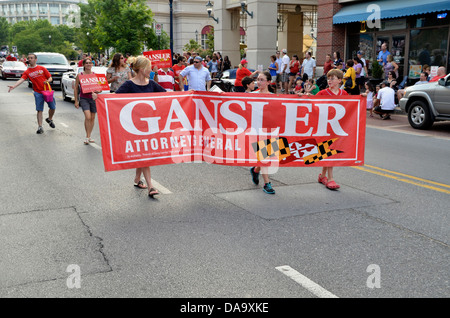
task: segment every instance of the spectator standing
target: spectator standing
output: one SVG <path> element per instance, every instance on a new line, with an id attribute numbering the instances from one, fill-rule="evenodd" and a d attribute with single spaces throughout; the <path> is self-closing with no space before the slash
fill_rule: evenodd
<path id="1" fill-rule="evenodd" d="M 389 78 L 388 77 L 388 73 L 391 71 L 395 72 L 395 78 L 399 77 L 398 76 L 398 69 L 399 67 L 397 63 L 393 60 L 393 56 L 389 54 L 386 59 L 386 63 L 383 67 L 385 74 L 385 79 Z"/>
<path id="2" fill-rule="evenodd" d="M 312 52 L 306 52 L 304 62 L 303 60 L 302 67 L 302 76 L 304 81 L 307 81 L 305 80 L 311 78 L 313 79 L 315 75 L 316 65 L 316 61 L 312 58 L 311 53 Z M 306 73 L 307 77 L 304 76 Z"/>
<path id="3" fill-rule="evenodd" d="M 365 79 L 368 75 L 368 66 L 366 61 L 363 57 L 364 53 L 363 51 L 359 51 L 357 52 L 357 56 L 362 62 L 362 66 L 361 77 L 363 82 L 365 82 Z"/>
<path id="4" fill-rule="evenodd" d="M 186 77 L 188 81 L 188 90 L 195 90 L 202 91 L 209 90 L 211 85 L 211 77 L 209 72 L 202 64 L 203 59 L 198 55 L 194 60 L 193 64 L 187 67 L 180 72 L 179 78 L 179 82 L 183 84 L 183 79 Z M 183 86 L 181 89 L 184 90 Z"/>
<path id="5" fill-rule="evenodd" d="M 281 82 L 281 67 L 282 63 L 282 59 L 280 55 L 280 51 L 276 51 L 276 58 L 275 62 L 276 62 L 278 68 L 277 70 L 277 74 L 275 82 L 276 82 L 277 86 L 277 90 L 279 89 L 283 89 L 283 85 Z M 280 86 L 280 82 L 281 84 Z"/>
<path id="6" fill-rule="evenodd" d="M 362 63 L 363 63 L 356 55 L 353 59 L 354 64 L 353 67 L 355 71 L 356 77 L 356 84 L 360 91 L 364 86 L 364 82 L 362 78 L 361 79 L 361 74 L 363 70 L 363 66 Z"/>
<path id="7" fill-rule="evenodd" d="M 111 92 L 115 92 L 126 80 L 130 80 L 132 78 L 130 70 L 128 66 L 125 62 L 123 54 L 116 53 L 113 58 L 111 65 L 107 70 L 106 75 L 107 80 L 110 85 Z"/>
<path id="8" fill-rule="evenodd" d="M 44 86 L 50 84 L 53 80 L 50 73 L 45 67 L 36 64 L 37 62 L 37 56 L 34 54 L 29 54 L 28 56 L 29 66 L 20 79 L 12 86 L 8 86 L 9 88 L 8 92 L 10 92 L 18 86 L 22 84 L 25 80 L 29 79 L 32 83 L 37 115 L 38 129 L 36 133 L 41 135 L 44 131 L 42 125 L 43 120 L 44 98 L 43 93 L 41 92 L 45 90 Z M 55 113 L 56 105 L 54 97 L 52 102 L 46 102 L 49 108 L 48 117 L 46 121 L 52 129 L 56 127 L 53 121 L 53 117 Z"/>
<path id="9" fill-rule="evenodd" d="M 287 49 L 283 49 L 281 53 L 282 53 L 281 64 L 280 69 L 281 67 L 280 76 L 280 81 L 282 86 L 282 90 L 281 91 L 286 93 L 287 95 L 289 92 L 289 67 L 290 59 L 288 55 L 287 54 Z"/>
<path id="10" fill-rule="evenodd" d="M 289 91 L 293 93 L 293 86 L 298 73 L 300 72 L 300 62 L 298 56 L 295 54 L 294 54 L 291 59 L 289 65 Z"/>
<path id="11" fill-rule="evenodd" d="M 381 50 L 378 54 L 377 60 L 383 67 L 387 62 L 387 56 L 391 54 L 390 53 L 387 49 L 387 44 L 384 42 L 381 46 Z"/>
<path id="12" fill-rule="evenodd" d="M 339 66 L 339 65 L 343 65 L 343 62 L 341 58 L 340 57 L 340 52 L 336 51 L 334 52 L 333 53 L 333 62 L 332 67 L 336 69 L 340 69 Z"/>
<path id="13" fill-rule="evenodd" d="M 361 95 L 367 97 L 366 109 L 369 110 L 369 117 L 373 117 L 373 105 L 375 92 L 375 88 L 373 86 L 370 82 L 371 81 L 367 81 L 366 83 L 365 81 L 365 92 L 363 93 L 361 93 Z"/>
<path id="14" fill-rule="evenodd" d="M 226 70 L 231 69 L 231 63 L 228 56 L 225 56 L 223 62 L 222 67 L 223 65 L 222 70 L 222 72 Z"/>
<path id="15" fill-rule="evenodd" d="M 327 53 L 324 65 L 324 76 L 325 74 L 325 77 L 328 72 L 329 71 L 333 68 L 332 66 L 333 62 L 331 58 L 331 56 L 332 55 L 328 54 Z"/>
<path id="16" fill-rule="evenodd" d="M 353 67 L 354 63 L 353 60 L 348 60 L 346 64 L 347 70 L 343 77 L 344 81 L 344 88 L 346 92 L 350 95 L 358 95 L 359 93 L 359 89 L 357 85 L 356 84 L 356 73 Z"/>
<path id="17" fill-rule="evenodd" d="M 242 84 L 242 79 L 245 77 L 253 77 L 259 73 L 258 69 L 252 73 L 247 67 L 248 66 L 248 62 L 246 59 L 242 59 L 238 69 L 236 72 L 235 89 L 236 92 L 245 92 L 245 90 Z"/>

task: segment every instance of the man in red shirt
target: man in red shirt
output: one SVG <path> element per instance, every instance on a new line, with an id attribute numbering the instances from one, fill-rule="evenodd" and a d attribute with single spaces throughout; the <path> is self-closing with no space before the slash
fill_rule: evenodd
<path id="1" fill-rule="evenodd" d="M 44 86 L 52 82 L 52 77 L 48 70 L 44 67 L 36 64 L 37 60 L 37 55 L 30 53 L 28 56 L 29 68 L 25 71 L 20 79 L 12 86 L 8 86 L 9 88 L 8 92 L 10 92 L 21 84 L 28 79 L 32 82 L 33 86 L 37 115 L 38 127 L 37 134 L 42 134 L 44 131 L 42 127 L 43 118 L 44 100 L 43 94 L 41 92 L 45 90 Z M 55 124 L 54 124 L 52 119 L 55 112 L 56 106 L 54 97 L 52 102 L 47 102 L 49 109 L 49 115 L 46 121 L 50 126 L 51 128 L 55 128 Z"/>
<path id="2" fill-rule="evenodd" d="M 179 76 L 182 70 L 186 67 L 183 63 L 184 58 L 183 56 L 179 56 L 177 60 L 177 62 L 178 64 L 173 65 L 172 70 L 173 68 L 175 79 L 175 91 L 181 91 L 181 88 L 179 84 Z"/>
<path id="3" fill-rule="evenodd" d="M 11 54 L 7 56 L 6 59 L 8 61 L 17 61 L 17 58 L 12 54 Z"/>
<path id="4" fill-rule="evenodd" d="M 87 58 L 88 57 L 87 53 L 83 53 L 82 56 L 81 60 L 78 62 L 78 67 L 82 67 L 83 65 L 83 60 Z"/>
<path id="5" fill-rule="evenodd" d="M 429 82 L 435 82 L 442 78 L 444 78 L 446 75 L 446 71 L 445 67 L 441 66 L 442 67 L 439 67 L 437 71 L 437 75 L 432 78 Z"/>
<path id="6" fill-rule="evenodd" d="M 166 67 L 167 68 L 160 68 L 157 73 L 158 75 L 158 84 L 162 86 L 165 90 L 169 92 L 174 91 L 174 83 L 175 85 L 174 78 L 174 73 Z"/>

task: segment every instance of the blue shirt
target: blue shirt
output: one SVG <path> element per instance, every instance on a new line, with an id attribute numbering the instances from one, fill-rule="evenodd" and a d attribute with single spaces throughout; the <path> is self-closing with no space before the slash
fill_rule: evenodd
<path id="1" fill-rule="evenodd" d="M 115 93 L 117 94 L 124 93 L 139 93 L 160 92 L 166 92 L 166 90 L 153 80 L 149 80 L 149 84 L 145 85 L 139 85 L 135 84 L 132 80 L 127 80 L 117 89 Z"/>
<path id="2" fill-rule="evenodd" d="M 195 67 L 196 66 L 192 65 L 187 67 L 181 71 L 180 75 L 187 78 L 190 90 L 206 91 L 206 82 L 211 81 L 210 73 L 209 73 L 208 69 L 202 66 L 200 69 L 195 68 Z"/>
<path id="3" fill-rule="evenodd" d="M 390 55 L 390 52 L 386 50 L 386 52 L 380 51 L 378 55 L 378 60 L 382 59 L 382 65 L 385 65 L 387 62 L 387 56 Z"/>

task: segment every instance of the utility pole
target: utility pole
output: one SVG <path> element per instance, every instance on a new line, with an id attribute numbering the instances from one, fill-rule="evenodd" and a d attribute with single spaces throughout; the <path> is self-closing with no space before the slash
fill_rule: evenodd
<path id="1" fill-rule="evenodd" d="M 171 56 L 171 60 L 173 60 L 173 0 L 169 0 L 170 12 L 170 46 Z"/>

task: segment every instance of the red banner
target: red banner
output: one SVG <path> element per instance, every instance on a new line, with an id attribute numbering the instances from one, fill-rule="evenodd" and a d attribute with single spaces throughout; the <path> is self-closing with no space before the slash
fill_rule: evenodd
<path id="1" fill-rule="evenodd" d="M 105 170 L 109 171 L 149 166 L 187 162 L 207 162 L 217 164 L 241 166 L 277 166 L 282 167 L 303 166 L 356 166 L 364 164 L 366 104 L 366 98 L 359 96 L 313 96 L 306 98 L 301 98 L 296 95 L 280 95 L 202 92 L 201 91 L 137 94 L 103 94 L 98 96 L 97 107 Z"/>
<path id="2" fill-rule="evenodd" d="M 157 50 L 153 51 L 143 52 L 143 55 L 150 59 L 152 63 L 152 67 L 156 65 L 159 68 L 166 68 L 164 67 L 171 68 L 172 66 L 171 51 L 170 49 L 168 50 Z"/>
<path id="3" fill-rule="evenodd" d="M 108 91 L 111 89 L 110 88 L 105 75 L 103 74 L 97 74 L 91 73 L 93 74 L 80 74 L 79 76 L 81 89 L 84 94 L 95 92 Z"/>

